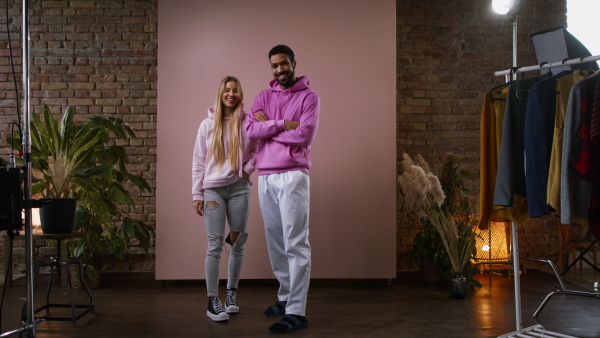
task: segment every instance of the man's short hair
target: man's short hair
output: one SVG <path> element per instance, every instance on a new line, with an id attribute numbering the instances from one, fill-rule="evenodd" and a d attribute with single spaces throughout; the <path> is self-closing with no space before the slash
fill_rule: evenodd
<path id="1" fill-rule="evenodd" d="M 268 58 L 270 59 L 271 56 L 282 53 L 287 55 L 292 63 L 294 60 L 294 53 L 291 48 L 285 45 L 278 45 L 274 47 L 269 51 Z"/>

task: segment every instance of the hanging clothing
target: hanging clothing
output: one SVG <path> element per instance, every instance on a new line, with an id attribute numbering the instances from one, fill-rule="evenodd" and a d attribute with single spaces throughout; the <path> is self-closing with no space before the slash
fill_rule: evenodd
<path id="1" fill-rule="evenodd" d="M 482 111 L 480 129 L 481 134 L 480 138 L 481 142 L 480 161 L 480 204 L 479 213 L 480 215 L 478 227 L 483 230 L 487 229 L 489 221 L 503 222 L 510 221 L 521 223 L 527 221 L 527 202 L 524 198 L 517 196 L 513 196 L 513 206 L 511 207 L 493 205 L 494 192 L 499 159 L 502 134 L 502 125 L 506 103 L 506 99 L 509 91 L 508 85 L 488 91 L 484 99 L 484 105 Z"/>
<path id="2" fill-rule="evenodd" d="M 547 187 L 547 204 L 556 211 L 559 216 L 561 214 L 560 207 L 560 194 L 561 166 L 563 135 L 564 124 L 569 96 L 571 89 L 575 83 L 588 77 L 595 73 L 591 71 L 577 71 L 556 80 L 556 112 L 552 148 L 549 167 Z"/>
<path id="3" fill-rule="evenodd" d="M 488 228 L 488 221 L 492 220 L 493 197 L 498 163 L 501 134 L 501 120 L 497 123 L 497 111 L 501 111 L 503 115 L 508 88 L 506 85 L 500 88 L 494 89 L 487 92 L 484 99 L 484 103 L 481 115 L 480 131 L 481 135 L 480 152 L 480 211 L 479 228 L 483 230 Z M 495 220 L 498 221 L 505 221 L 505 219 Z"/>
<path id="4" fill-rule="evenodd" d="M 501 206 L 512 206 L 514 200 L 513 193 L 525 198 L 527 198 L 525 174 L 524 144 L 525 124 L 525 114 L 528 94 L 532 86 L 539 81 L 549 78 L 552 74 L 549 73 L 539 76 L 517 81 L 513 84 L 510 87 L 507 99 L 503 125 L 500 157 L 496 181 L 493 204 Z"/>
<path id="5" fill-rule="evenodd" d="M 581 126 L 582 84 L 589 79 L 600 77 L 600 72 L 586 79 L 581 80 L 574 84 L 570 91 L 563 133 L 563 154 L 561 160 L 561 182 L 560 197 L 561 223 L 566 224 L 571 224 L 574 222 L 582 224 L 587 224 L 588 211 L 590 206 L 591 190 L 591 182 L 587 182 L 583 180 L 575 175 L 573 165 L 575 157 L 575 152 L 578 148 L 578 140 L 577 135 Z M 574 218 L 575 214 L 579 219 Z"/>
<path id="6" fill-rule="evenodd" d="M 591 137 L 590 149 L 592 165 L 592 171 L 597 174 L 593 177 L 592 190 L 590 204 L 588 215 L 589 220 L 590 230 L 596 238 L 600 238 L 600 178 L 598 174 L 600 171 L 600 80 L 596 82 L 594 93 L 591 118 L 590 119 L 590 139 Z"/>
<path id="7" fill-rule="evenodd" d="M 590 132 L 590 136 L 592 139 L 596 139 L 600 138 L 600 86 L 600 82 L 597 82 L 596 84 L 592 111 Z"/>
<path id="8" fill-rule="evenodd" d="M 573 72 L 572 70 L 565 70 L 553 76 L 538 82 L 531 87 L 527 101 L 525 119 L 525 169 L 527 198 L 529 207 L 528 217 L 533 218 L 548 215 L 553 211 L 548 207 L 546 194 L 547 189 L 549 165 L 553 139 L 556 110 L 556 80 Z"/>
<path id="9" fill-rule="evenodd" d="M 595 174 L 592 169 L 591 146 L 591 136 L 590 132 L 591 128 L 591 120 L 594 97 L 595 89 L 598 77 L 592 77 L 583 81 L 581 91 L 582 89 L 581 116 L 581 124 L 578 136 L 579 142 L 577 151 L 576 151 L 573 165 L 575 174 L 583 180 L 593 182 Z"/>

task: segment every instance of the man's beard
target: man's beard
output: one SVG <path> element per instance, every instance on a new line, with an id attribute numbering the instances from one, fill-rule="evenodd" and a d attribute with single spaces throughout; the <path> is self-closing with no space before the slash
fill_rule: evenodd
<path id="1" fill-rule="evenodd" d="M 287 71 L 287 78 L 285 82 L 283 82 L 277 77 L 282 74 L 284 73 L 278 73 L 276 79 L 280 86 L 288 87 L 291 86 L 293 84 L 294 72 L 292 71 Z"/>

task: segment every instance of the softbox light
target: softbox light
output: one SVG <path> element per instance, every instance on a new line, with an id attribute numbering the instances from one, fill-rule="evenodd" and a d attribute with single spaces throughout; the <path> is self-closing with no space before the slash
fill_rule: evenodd
<path id="1" fill-rule="evenodd" d="M 537 33 L 531 35 L 537 62 L 539 64 L 546 62 L 550 63 L 560 61 L 567 59 L 579 58 L 592 55 L 588 49 L 576 38 L 563 27 L 560 27 Z M 552 71 L 557 73 L 563 70 L 598 70 L 598 65 L 594 62 L 583 64 L 569 65 L 558 67 L 554 67 Z M 549 71 L 548 67 L 540 70 L 541 75 Z"/>

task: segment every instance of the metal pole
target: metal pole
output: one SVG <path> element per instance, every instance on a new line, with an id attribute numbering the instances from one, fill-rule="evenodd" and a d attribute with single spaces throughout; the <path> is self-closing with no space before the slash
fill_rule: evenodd
<path id="1" fill-rule="evenodd" d="M 521 302 L 520 283 L 520 270 L 519 259 L 518 236 L 518 223 L 512 222 L 512 239 L 513 269 L 515 298 L 516 326 L 516 330 L 519 331 L 522 329 Z M 518 33 L 517 24 L 517 15 L 515 15 L 513 22 L 513 69 L 515 70 L 518 65 L 517 60 L 517 38 L 518 40 L 517 31 Z M 517 75 L 514 71 L 511 76 L 513 81 L 517 79 Z"/>
<path id="2" fill-rule="evenodd" d="M 517 60 L 517 30 L 518 32 L 517 25 L 517 15 L 515 15 L 512 27 L 513 27 L 513 70 L 514 68 L 515 70 L 518 65 Z M 517 79 L 517 77 L 516 72 L 512 72 L 512 79 L 513 81 Z"/>
<path id="3" fill-rule="evenodd" d="M 23 0 L 22 23 L 23 53 L 22 58 L 23 80 L 23 128 L 22 146 L 24 158 L 24 200 L 26 201 L 25 214 L 26 258 L 26 277 L 27 281 L 26 318 L 25 328 L 30 331 L 35 338 L 35 330 L 36 326 L 34 312 L 34 293 L 33 268 L 34 258 L 32 226 L 31 193 L 32 178 L 31 163 L 30 104 L 30 55 L 29 51 L 30 47 L 29 20 L 29 0 Z"/>
<path id="4" fill-rule="evenodd" d="M 492 222 L 488 221 L 488 243 L 489 249 L 488 253 L 489 261 L 492 261 L 492 233 Z M 488 265 L 489 273 L 489 280 L 490 286 L 492 283 L 493 272 L 492 269 L 492 265 Z"/>
<path id="5" fill-rule="evenodd" d="M 35 332 L 37 323 L 35 319 L 34 306 L 33 262 L 34 264 L 31 201 L 31 186 L 32 182 L 31 159 L 30 109 L 30 86 L 29 79 L 30 75 L 29 30 L 29 4 L 28 0 L 23 0 L 22 11 L 22 73 L 23 107 L 22 146 L 24 162 L 24 183 L 23 191 L 25 223 L 25 251 L 26 273 L 26 283 L 27 291 L 26 300 L 24 305 L 25 315 L 18 329 L 1 334 L 0 337 L 5 337 L 26 332 L 28 337 L 35 337 Z"/>
<path id="6" fill-rule="evenodd" d="M 536 65 L 520 67 L 515 71 L 511 69 L 493 72 L 495 76 L 508 76 L 512 73 L 520 73 L 532 71 L 538 71 L 542 69 L 554 68 L 555 67 L 560 67 L 568 65 L 575 65 L 579 64 L 592 62 L 600 60 L 600 55 L 596 55 L 592 56 L 588 56 L 584 57 L 558 61 Z"/>
<path id="7" fill-rule="evenodd" d="M 516 326 L 516 330 L 519 331 L 522 329 L 521 306 L 520 281 L 520 270 L 519 259 L 518 236 L 518 226 L 516 222 L 512 222 L 512 244 L 513 266 L 514 285 L 515 297 Z"/>

